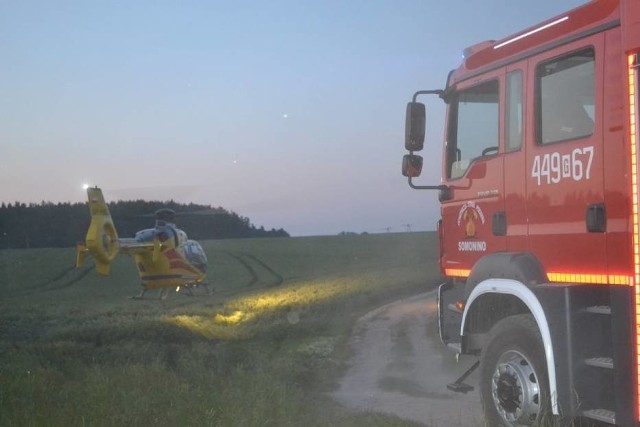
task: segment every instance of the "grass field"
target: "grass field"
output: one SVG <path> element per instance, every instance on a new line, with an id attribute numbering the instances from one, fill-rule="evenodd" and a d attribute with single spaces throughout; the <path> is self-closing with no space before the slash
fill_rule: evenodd
<path id="1" fill-rule="evenodd" d="M 216 425 L 225 426 L 406 425 L 410 424 L 388 416 L 352 413 L 342 409 L 327 396 L 344 370 L 348 355 L 347 340 L 354 321 L 364 313 L 390 300 L 432 289 L 439 279 L 437 264 L 437 238 L 433 232 L 374 235 L 214 241 L 202 242 L 209 258 L 208 280 L 216 291 L 211 297 L 192 297 L 173 293 L 164 301 L 138 301 L 127 298 L 140 292 L 134 265 L 126 256 L 117 258 L 110 277 L 97 276 L 90 261 L 82 270 L 74 270 L 75 254 L 73 249 L 0 250 L 0 426 L 11 426 Z"/>

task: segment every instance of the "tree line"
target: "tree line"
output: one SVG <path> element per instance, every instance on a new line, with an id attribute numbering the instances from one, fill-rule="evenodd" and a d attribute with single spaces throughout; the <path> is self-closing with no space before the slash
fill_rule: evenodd
<path id="1" fill-rule="evenodd" d="M 138 230 L 153 228 L 155 221 L 153 212 L 162 208 L 170 208 L 177 212 L 175 224 L 187 233 L 190 239 L 200 240 L 260 237 L 289 237 L 288 233 L 282 229 L 265 230 L 263 226 L 258 228 L 247 218 L 220 207 L 215 208 L 208 205 L 192 204 L 182 204 L 171 201 L 167 202 L 137 200 L 112 202 L 108 204 L 119 237 L 133 237 Z M 89 209 L 86 203 L 59 203 L 43 202 L 39 204 L 16 203 L 0 204 L 0 249 L 15 248 L 70 247 L 80 241 L 84 240 L 90 221 Z"/>

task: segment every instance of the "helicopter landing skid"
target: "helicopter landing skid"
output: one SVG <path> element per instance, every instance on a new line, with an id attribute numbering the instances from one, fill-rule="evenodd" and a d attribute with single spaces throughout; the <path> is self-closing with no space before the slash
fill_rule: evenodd
<path id="1" fill-rule="evenodd" d="M 194 283 L 190 284 L 181 286 L 175 288 L 176 292 L 182 293 L 188 296 L 196 297 L 200 297 L 209 296 L 213 294 L 214 290 L 209 288 L 207 283 Z M 157 297 L 147 297 L 146 294 L 150 289 L 144 287 L 140 294 L 129 298 L 139 300 L 165 300 L 169 294 L 170 288 L 160 288 Z M 205 293 L 198 293 L 194 292 L 195 288 L 202 286 L 205 288 Z"/>
<path id="2" fill-rule="evenodd" d="M 207 283 L 193 283 L 195 284 L 190 284 L 177 288 L 176 292 L 184 292 L 185 295 L 195 297 L 208 296 L 212 295 L 215 290 L 209 288 Z M 197 293 L 193 291 L 200 286 L 204 287 L 206 293 Z"/>
<path id="3" fill-rule="evenodd" d="M 167 298 L 169 290 L 168 288 L 161 288 L 157 297 L 147 297 L 145 296 L 146 292 L 150 290 L 151 289 L 144 288 L 143 289 L 139 295 L 130 297 L 131 299 L 140 300 L 164 300 Z"/>

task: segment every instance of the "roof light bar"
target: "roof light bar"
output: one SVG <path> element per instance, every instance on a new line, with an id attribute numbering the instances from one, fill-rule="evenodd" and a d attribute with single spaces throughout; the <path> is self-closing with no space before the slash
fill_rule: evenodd
<path id="1" fill-rule="evenodd" d="M 508 40 L 498 44 L 493 47 L 494 49 L 498 49 L 512 43 L 532 35 L 544 30 L 568 20 L 569 19 L 568 15 L 558 19 L 554 21 L 537 28 Z"/>

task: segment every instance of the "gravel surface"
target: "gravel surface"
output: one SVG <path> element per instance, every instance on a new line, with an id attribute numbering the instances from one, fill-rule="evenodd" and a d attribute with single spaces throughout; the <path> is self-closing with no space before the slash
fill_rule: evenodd
<path id="1" fill-rule="evenodd" d="M 484 426 L 477 385 L 477 369 L 465 382 L 477 388 L 466 394 L 455 393 L 448 390 L 446 384 L 453 383 L 477 358 L 462 356 L 457 362 L 455 353 L 445 348 L 438 336 L 436 290 L 384 305 L 359 319 L 350 338 L 353 352 L 348 371 L 341 380 L 338 390 L 332 393 L 333 398 L 346 407 L 359 411 L 383 412 L 430 426 Z"/>

